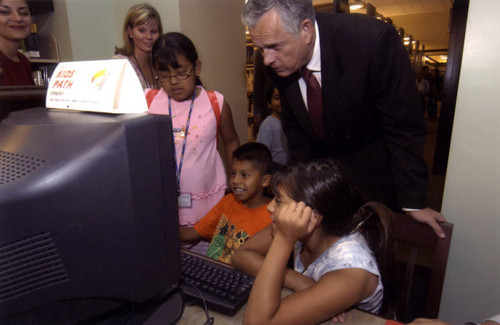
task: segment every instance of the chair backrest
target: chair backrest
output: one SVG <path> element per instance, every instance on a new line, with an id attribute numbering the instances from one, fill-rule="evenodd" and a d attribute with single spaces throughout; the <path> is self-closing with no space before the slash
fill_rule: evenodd
<path id="1" fill-rule="evenodd" d="M 396 256 L 402 271 L 401 296 L 400 303 L 397 312 L 398 318 L 403 321 L 409 321 L 416 317 L 438 318 L 440 303 L 453 227 L 452 223 L 445 223 L 441 224 L 446 236 L 444 239 L 439 238 L 429 226 L 418 222 L 406 214 L 394 213 L 393 218 L 394 239 L 396 244 Z"/>

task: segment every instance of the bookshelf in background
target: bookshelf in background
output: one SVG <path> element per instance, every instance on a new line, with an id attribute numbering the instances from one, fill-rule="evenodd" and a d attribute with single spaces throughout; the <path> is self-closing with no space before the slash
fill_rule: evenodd
<path id="1" fill-rule="evenodd" d="M 47 85 L 54 70 L 60 60 L 58 46 L 56 38 L 52 35 L 40 35 L 36 33 L 37 29 L 34 23 L 35 27 L 31 29 L 33 30 L 29 37 L 23 41 L 22 52 L 29 58 L 33 72 L 33 75 L 36 85 Z"/>
<path id="2" fill-rule="evenodd" d="M 249 141 L 255 141 L 256 136 L 254 133 L 253 108 L 253 93 L 254 71 L 254 48 L 253 44 L 249 38 L 247 38 L 246 49 L 246 78 L 247 100 L 247 116 L 248 138 Z"/>

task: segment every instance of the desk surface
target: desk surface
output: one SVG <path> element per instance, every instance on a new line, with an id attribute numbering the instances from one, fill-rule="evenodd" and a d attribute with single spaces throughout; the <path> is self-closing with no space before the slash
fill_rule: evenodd
<path id="1" fill-rule="evenodd" d="M 355 309 L 346 312 L 344 325 L 386 325 L 386 319 Z M 203 324 L 206 320 L 206 315 L 204 309 L 198 306 L 190 306 L 186 305 L 182 316 L 177 325 L 190 325 Z M 214 318 L 214 324 L 219 325 L 241 325 L 246 307 L 246 303 L 238 312 L 235 316 L 228 316 L 211 311 L 209 311 L 209 315 Z M 283 289 L 282 296 L 286 296 L 292 292 L 287 289 Z M 339 324 L 328 321 L 321 324 L 334 324 L 338 325 Z"/>

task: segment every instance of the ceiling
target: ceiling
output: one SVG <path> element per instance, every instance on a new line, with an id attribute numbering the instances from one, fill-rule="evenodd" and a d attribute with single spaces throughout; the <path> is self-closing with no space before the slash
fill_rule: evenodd
<path id="1" fill-rule="evenodd" d="M 365 3 L 369 2 L 376 7 L 377 12 L 381 14 L 385 17 L 390 17 L 406 15 L 421 14 L 427 14 L 437 12 L 448 11 L 452 6 L 453 0 L 364 0 Z M 320 5 L 332 3 L 334 0 L 313 0 L 313 5 Z M 360 2 L 357 0 L 349 0 L 349 4 Z"/>
<path id="2" fill-rule="evenodd" d="M 412 35 L 414 40 L 418 40 L 421 47 L 423 43 L 426 50 L 448 49 L 449 34 L 450 8 L 451 10 L 453 0 L 362 0 L 366 3 L 370 3 L 376 8 L 376 12 L 386 18 L 391 18 L 395 26 L 404 29 L 405 34 Z M 313 0 L 313 5 L 325 5 L 333 2 L 333 0 Z M 349 0 L 349 4 L 360 2 L 357 0 Z"/>
<path id="3" fill-rule="evenodd" d="M 364 2 L 369 2 L 376 7 L 377 11 L 385 17 L 390 17 L 420 14 L 427 14 L 444 11 L 448 12 L 452 5 L 452 0 L 368 0 Z"/>

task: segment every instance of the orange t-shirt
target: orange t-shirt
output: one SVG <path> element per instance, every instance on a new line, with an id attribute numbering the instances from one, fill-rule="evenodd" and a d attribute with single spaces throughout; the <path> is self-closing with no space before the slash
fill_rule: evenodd
<path id="1" fill-rule="evenodd" d="M 228 194 L 221 199 L 217 205 L 213 208 L 201 219 L 193 226 L 199 235 L 207 239 L 212 238 L 211 242 L 207 252 L 207 256 L 229 264 L 231 257 L 235 250 L 241 246 L 246 240 L 264 228 L 271 223 L 270 213 L 267 209 L 267 205 L 252 209 L 246 207 L 240 202 L 236 200 L 232 194 Z"/>

